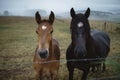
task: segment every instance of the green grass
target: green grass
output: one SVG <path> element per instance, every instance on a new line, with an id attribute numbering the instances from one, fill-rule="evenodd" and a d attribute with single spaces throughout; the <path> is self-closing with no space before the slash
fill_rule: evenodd
<path id="1" fill-rule="evenodd" d="M 0 80 L 34 80 L 35 73 L 33 68 L 32 63 L 34 55 L 34 52 L 36 48 L 37 42 L 37 35 L 35 32 L 37 25 L 33 17 L 0 17 Z M 119 61 L 120 63 L 120 58 L 111 58 L 114 57 L 120 57 L 120 31 L 115 29 L 117 29 L 120 28 L 120 24 L 111 22 L 107 22 L 107 29 L 105 29 L 104 25 L 104 21 L 92 21 L 91 19 L 90 24 L 93 29 L 99 29 L 105 31 L 110 35 L 111 41 L 111 50 L 108 58 L 106 62 L 107 66 L 107 71 L 104 73 L 99 73 L 99 72 L 94 74 L 92 73 L 89 74 L 88 77 L 90 79 L 98 77 L 99 78 L 104 77 L 108 77 L 113 76 L 120 75 L 120 68 Z M 65 53 L 68 46 L 71 41 L 69 26 L 70 21 L 69 19 L 59 20 L 61 19 L 56 19 L 53 26 L 54 28 L 53 37 L 55 37 L 58 41 L 60 45 L 61 53 L 61 59 L 65 59 Z M 61 63 L 59 72 L 59 76 L 60 80 L 66 80 L 68 77 L 68 72 L 66 66 L 66 61 L 62 62 Z M 77 69 L 76 69 L 74 73 L 74 79 L 77 80 L 81 77 L 81 71 Z M 109 80 L 111 79 L 106 79 Z"/>

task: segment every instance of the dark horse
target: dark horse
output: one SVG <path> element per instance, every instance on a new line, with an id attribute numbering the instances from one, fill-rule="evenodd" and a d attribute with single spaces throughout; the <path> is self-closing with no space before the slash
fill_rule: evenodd
<path id="1" fill-rule="evenodd" d="M 71 41 L 72 39 L 71 43 L 68 48 L 66 52 L 67 66 L 69 73 L 69 80 L 73 80 L 73 76 L 74 68 L 77 68 L 83 71 L 82 77 L 81 80 L 86 80 L 87 78 L 87 76 L 89 72 L 90 67 L 94 67 L 99 64 L 104 64 L 103 67 L 104 71 L 105 69 L 105 63 L 104 63 L 105 59 L 107 56 L 109 52 L 110 48 L 110 39 L 108 35 L 104 32 L 97 30 L 90 30 L 90 26 L 89 23 L 88 18 L 90 14 L 90 9 L 88 8 L 86 12 L 84 13 L 86 14 L 80 14 L 82 13 L 76 14 L 75 12 L 73 8 L 72 8 L 70 12 L 72 18 L 70 26 L 71 36 Z M 103 62 L 101 63 L 98 63 L 100 62 L 98 61 Z"/>
<path id="2" fill-rule="evenodd" d="M 36 79 L 39 80 L 44 80 L 48 79 L 49 80 L 56 80 L 59 78 L 57 77 L 60 61 L 59 63 L 60 55 L 60 51 L 58 42 L 54 39 L 53 39 L 52 35 L 53 31 L 53 27 L 52 26 L 54 21 L 54 17 L 55 17 L 53 12 L 51 10 L 51 13 L 49 17 L 49 20 L 41 20 L 41 17 L 39 13 L 37 11 L 35 17 L 35 18 L 38 25 L 38 27 L 36 31 L 36 32 L 38 36 L 38 45 L 35 52 L 34 61 L 33 59 L 34 64 L 34 68 L 37 74 L 36 75 Z"/>

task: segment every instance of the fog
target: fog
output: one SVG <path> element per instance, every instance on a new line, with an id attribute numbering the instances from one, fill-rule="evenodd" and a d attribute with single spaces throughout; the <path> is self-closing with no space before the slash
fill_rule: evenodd
<path id="1" fill-rule="evenodd" d="M 0 12 L 1 14 L 6 10 L 10 12 L 11 12 L 12 15 L 24 15 L 27 9 L 28 10 L 34 9 L 36 10 L 41 9 L 46 11 L 47 13 L 48 14 L 49 14 L 51 10 L 55 12 L 56 14 L 65 13 L 63 12 L 68 12 L 72 7 L 76 10 L 84 10 L 88 8 L 89 7 L 93 10 L 101 11 L 110 12 L 116 13 L 120 13 L 120 0 L 0 0 Z"/>

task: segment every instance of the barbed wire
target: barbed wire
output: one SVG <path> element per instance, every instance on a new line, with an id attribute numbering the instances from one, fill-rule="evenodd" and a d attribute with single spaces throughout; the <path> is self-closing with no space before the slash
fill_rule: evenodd
<path id="1" fill-rule="evenodd" d="M 29 62 L 11 62 L 13 63 L 8 62 L 8 64 L 4 62 L 5 63 L 0 63 L 0 66 L 6 66 L 4 65 L 9 66 L 14 66 L 12 65 L 16 66 L 21 65 L 19 64 L 26 65 L 39 64 L 45 64 L 57 62 L 63 63 L 63 64 L 67 62 L 71 62 L 84 61 L 99 61 L 97 62 L 96 63 L 100 62 L 101 64 L 103 60 L 104 62 L 105 58 L 93 58 L 91 59 L 70 59 L 68 60 L 64 59 L 56 60 L 52 60 L 41 62 L 31 62 L 33 61 Z M 106 60 L 111 60 L 113 59 L 116 60 L 114 59 L 119 60 L 120 58 L 119 56 L 114 56 L 116 57 L 107 57 Z M 109 62 L 109 64 L 110 64 L 110 63 Z"/>
<path id="2" fill-rule="evenodd" d="M 65 59 L 56 60 L 52 60 L 44 62 L 31 62 L 33 61 L 29 62 L 14 62 L 10 63 L 6 64 L 8 63 L 1 64 L 0 62 L 0 67 L 7 67 L 5 66 L 9 67 L 7 69 L 11 68 L 15 68 L 20 66 L 21 67 L 20 65 L 23 65 L 27 67 L 28 66 L 30 66 L 34 64 L 45 64 L 57 62 L 64 63 L 62 65 L 66 63 L 66 62 L 70 62 L 73 61 L 71 62 L 82 61 L 90 61 L 99 60 L 97 61 L 101 60 L 99 61 L 105 60 L 105 58 L 99 58 L 85 59 L 73 59 L 67 60 L 64 58 Z M 118 79 L 116 80 L 120 79 L 120 75 L 118 73 L 118 76 L 114 76 L 102 77 L 96 76 L 99 74 L 95 73 L 96 77 L 94 78 L 90 78 L 87 80 L 101 80 L 112 79 L 110 80 L 114 79 Z M 107 61 L 112 60 L 116 60 L 114 61 L 120 60 L 120 56 L 113 56 L 111 57 L 107 57 L 106 59 Z M 113 64 L 110 62 L 108 63 L 106 64 Z"/>

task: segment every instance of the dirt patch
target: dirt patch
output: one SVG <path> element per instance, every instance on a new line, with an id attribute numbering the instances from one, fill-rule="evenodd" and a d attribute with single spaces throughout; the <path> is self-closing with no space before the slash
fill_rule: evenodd
<path id="1" fill-rule="evenodd" d="M 28 71 L 27 70 L 17 69 L 13 69 L 9 70 L 5 69 L 0 69 L 0 78 L 4 78 L 2 77 L 8 78 L 12 76 L 19 75 L 24 74 L 22 73 L 27 73 Z"/>
<path id="2" fill-rule="evenodd" d="M 4 69 L 0 69 L 0 80 L 34 80 L 34 73 L 33 69 L 29 68 L 31 69 L 27 69 L 18 68 L 14 69 L 9 69 L 11 70 Z M 29 76 L 28 77 L 28 75 L 29 75 Z"/>

